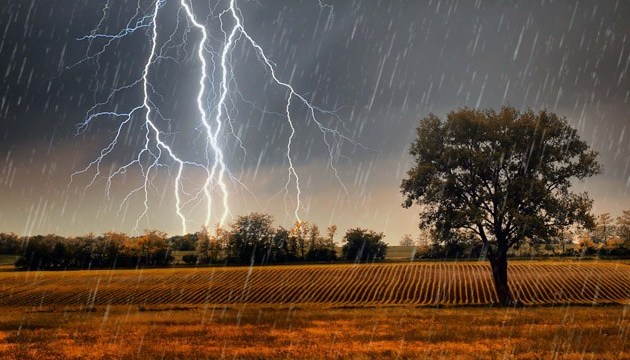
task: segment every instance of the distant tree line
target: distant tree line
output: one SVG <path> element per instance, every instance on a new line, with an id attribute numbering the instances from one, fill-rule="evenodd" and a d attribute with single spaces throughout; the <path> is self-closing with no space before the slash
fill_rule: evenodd
<path id="1" fill-rule="evenodd" d="M 415 246 L 414 259 L 477 259 L 482 256 L 483 244 L 476 238 L 462 231 L 446 238 L 442 238 L 436 235 L 434 230 L 422 229 L 416 240 L 409 234 L 405 234 L 400 242 L 400 246 Z"/>
<path id="2" fill-rule="evenodd" d="M 257 265 L 296 262 L 330 262 L 338 260 L 335 245 L 336 226 L 330 226 L 323 235 L 317 225 L 306 222 L 296 222 L 292 228 L 274 227 L 272 215 L 252 213 L 244 216 L 238 216 L 227 228 L 217 227 L 211 230 L 205 227 L 200 232 L 169 237 L 163 232 L 152 230 L 138 236 L 130 236 L 124 233 L 110 232 L 97 236 L 92 234 L 76 237 L 63 237 L 53 234 L 22 237 L 12 233 L 0 233 L 0 254 L 11 254 L 16 256 L 15 266 L 22 269 L 36 269 L 53 270 L 58 269 L 123 268 L 153 266 L 157 267 L 173 265 L 175 252 L 187 252 L 180 260 L 190 265 L 234 264 Z M 387 246 L 382 240 L 385 235 L 369 230 L 357 228 L 348 230 L 343 239 L 341 260 L 357 262 L 381 261 L 385 258 Z"/>
<path id="3" fill-rule="evenodd" d="M 297 221 L 291 229 L 273 226 L 273 219 L 270 215 L 258 213 L 252 213 L 245 216 L 239 216 L 230 224 L 228 229 L 217 227 L 212 232 L 205 228 L 194 236 L 195 250 L 194 254 L 186 255 L 183 260 L 190 264 L 234 263 L 239 264 L 268 264 L 294 262 L 330 262 L 338 260 L 334 240 L 337 230 L 335 225 L 328 227 L 325 234 L 322 234 L 317 225 L 306 222 Z M 387 246 L 382 240 L 385 235 L 369 230 L 357 228 L 348 230 L 343 239 L 342 260 L 362 262 L 383 260 L 387 250 Z"/>
<path id="4" fill-rule="evenodd" d="M 14 234 L 0 234 L 0 253 L 16 255 L 15 267 L 34 270 L 36 269 L 49 270 L 75 268 L 81 269 L 154 266 L 164 266 L 170 264 L 173 259 L 165 233 L 157 231 L 146 231 L 142 236 L 131 237 L 123 233 L 109 232 L 97 237 L 92 234 L 76 237 L 67 238 L 52 234 L 26 237 L 19 237 Z"/>
<path id="5" fill-rule="evenodd" d="M 597 255 L 625 257 L 630 256 L 630 210 L 624 210 L 620 216 L 613 220 L 609 213 L 600 214 L 596 219 L 596 225 L 594 229 L 590 231 L 582 230 L 576 230 L 571 233 L 576 239 L 577 244 L 576 251 L 578 254 L 589 255 Z"/>
<path id="6" fill-rule="evenodd" d="M 619 216 L 613 219 L 609 213 L 604 213 L 597 216 L 594 228 L 590 230 L 582 228 L 569 228 L 554 237 L 543 239 L 530 239 L 514 248 L 518 251 L 522 246 L 526 246 L 530 255 L 589 256 L 630 257 L 630 210 L 626 210 Z M 473 235 L 464 231 L 460 231 L 445 239 L 438 236 L 432 230 L 422 230 L 416 240 L 409 234 L 404 235 L 400 241 L 400 246 L 416 246 L 415 259 L 477 259 L 483 256 L 483 243 Z"/>

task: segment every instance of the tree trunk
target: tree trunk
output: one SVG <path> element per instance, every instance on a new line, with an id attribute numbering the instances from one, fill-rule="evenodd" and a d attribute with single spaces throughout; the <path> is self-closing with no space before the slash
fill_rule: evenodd
<path id="1" fill-rule="evenodd" d="M 515 303 L 511 296 L 508 281 L 507 250 L 499 250 L 497 253 L 489 254 L 489 258 L 491 265 L 493 280 L 494 284 L 499 300 L 499 306 L 513 306 Z"/>

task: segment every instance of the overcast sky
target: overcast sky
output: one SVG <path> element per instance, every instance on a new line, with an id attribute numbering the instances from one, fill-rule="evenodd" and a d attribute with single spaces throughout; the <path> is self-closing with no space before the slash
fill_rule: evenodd
<path id="1" fill-rule="evenodd" d="M 588 191 L 595 200 L 595 211 L 617 213 L 630 207 L 630 142 L 627 134 L 630 121 L 630 1 L 320 1 L 242 1 L 237 2 L 246 33 L 263 48 L 279 80 L 286 82 L 313 105 L 332 113 L 317 113 L 317 121 L 346 137 L 324 136 L 304 105 L 294 100 L 290 109 L 295 132 L 290 155 L 300 181 L 301 199 L 300 217 L 324 227 L 335 223 L 343 232 L 349 227 L 364 227 L 385 232 L 387 241 L 396 245 L 403 233 L 417 233 L 417 209 L 403 209 L 398 186 L 410 164 L 407 151 L 419 119 L 432 112 L 440 116 L 460 107 L 495 108 L 508 104 L 520 109 L 547 109 L 565 117 L 600 154 L 605 173 L 575 187 Z M 28 234 L 53 232 L 66 235 L 113 230 L 132 232 L 144 208 L 143 191 L 128 194 L 144 183 L 139 168 L 133 167 L 112 181 L 110 194 L 106 197 L 107 175 L 136 157 L 145 140 L 141 111 L 125 129 L 123 139 L 101 163 L 101 173 L 89 188 L 97 168 L 70 177 L 91 163 L 113 139 L 122 119 L 103 115 L 81 132 L 77 127 L 98 103 L 97 111 L 127 112 L 142 102 L 142 86 L 130 86 L 141 77 L 152 45 L 150 19 L 139 20 L 153 12 L 153 1 L 23 1 L 8 2 L 0 10 L 0 230 Z M 228 182 L 230 212 L 234 215 L 260 210 L 275 215 L 277 225 L 292 225 L 297 192 L 294 179 L 283 193 L 289 172 L 286 150 L 291 130 L 285 113 L 288 92 L 274 80 L 252 45 L 241 35 L 226 60 L 230 70 L 226 110 L 240 143 L 225 124 L 220 140 L 228 168 L 244 185 Z M 162 56 L 151 64 L 149 76 L 155 120 L 169 145 L 183 158 L 202 162 L 206 144 L 196 103 L 201 66 L 197 54 L 201 33 L 188 22 L 179 1 L 168 0 L 159 10 L 156 29 Z M 228 16 L 218 17 L 229 5 L 224 2 L 192 1 L 192 9 L 209 34 L 206 50 L 209 94 L 203 100 L 210 113 L 219 100 L 221 72 L 219 55 L 225 46 L 224 30 L 234 25 Z M 138 229 L 155 228 L 174 234 L 183 231 L 174 206 L 174 163 L 166 159 L 151 175 L 147 216 L 139 220 Z M 184 205 L 189 232 L 198 230 L 206 217 L 203 200 Z M 203 185 L 204 173 L 192 167 L 185 172 L 183 186 L 191 193 Z M 80 39 L 89 34 L 120 34 L 129 24 L 138 28 L 121 38 Z M 214 222 L 219 214 L 219 193 L 215 191 Z M 128 86 L 111 97 L 112 89 Z"/>

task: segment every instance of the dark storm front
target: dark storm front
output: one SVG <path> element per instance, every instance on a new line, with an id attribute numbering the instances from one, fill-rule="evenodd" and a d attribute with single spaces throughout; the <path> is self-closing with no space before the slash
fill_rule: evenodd
<path id="1" fill-rule="evenodd" d="M 417 230 L 417 218 L 400 208 L 399 199 L 391 195 L 408 165 L 407 149 L 416 121 L 430 112 L 440 115 L 462 106 L 497 109 L 506 104 L 535 110 L 545 108 L 566 118 L 599 153 L 605 172 L 584 184 L 600 212 L 620 212 L 628 201 L 628 146 L 625 116 L 628 112 L 628 25 L 623 16 L 630 12 L 626 2 L 588 4 L 565 2 L 523 4 L 455 1 L 436 1 L 428 3 L 330 2 L 332 8 L 308 1 L 267 3 L 238 2 L 242 27 L 261 47 L 274 67 L 277 79 L 289 84 L 312 104 L 335 115 L 317 114 L 321 123 L 369 149 L 355 146 L 328 132 L 336 173 L 328 166 L 331 155 L 318 126 L 310 117 L 308 107 L 292 96 L 290 109 L 295 129 L 290 156 L 301 187 L 299 216 L 326 226 L 332 217 L 341 230 L 357 225 L 385 231 L 392 241 Z M 154 2 L 126 2 L 110 2 L 107 8 L 96 2 L 28 1 L 8 4 L 0 11 L 3 27 L 0 48 L 5 63 L 0 110 L 3 119 L 0 164 L 5 191 L 0 220 L 5 229 L 21 234 L 105 232 L 114 229 L 130 232 L 145 209 L 143 191 L 137 191 L 123 204 L 128 193 L 145 185 L 143 173 L 137 163 L 112 181 L 110 199 L 103 195 L 111 172 L 138 158 L 146 170 L 156 159 L 155 133 L 150 133 L 151 151 L 138 156 L 146 141 L 146 108 L 137 109 L 116 143 L 119 148 L 108 154 L 93 185 L 83 192 L 97 173 L 95 169 L 75 177 L 68 188 L 69 175 L 88 166 L 112 140 L 125 116 L 97 118 L 77 137 L 77 126 L 92 114 L 111 111 L 124 115 L 143 103 L 143 73 L 151 52 Z M 294 222 L 297 204 L 296 176 L 290 172 L 286 149 L 291 132 L 286 113 L 289 90 L 273 80 L 257 49 L 238 31 L 230 53 L 228 90 L 219 143 L 225 165 L 251 192 L 224 174 L 229 206 L 237 214 L 254 210 L 269 212 L 285 225 Z M 215 155 L 204 126 L 197 102 L 200 89 L 201 63 L 197 52 L 204 36 L 178 1 L 167 1 L 158 10 L 156 55 L 148 73 L 151 113 L 149 118 L 163 133 L 162 141 L 175 150 L 179 159 L 214 166 Z M 187 2 L 197 22 L 206 27 L 207 80 L 204 100 L 208 123 L 215 130 L 222 78 L 220 58 L 235 22 L 229 11 L 223 15 L 224 36 L 218 15 L 229 8 L 230 2 L 192 2 Z M 147 217 L 137 225 L 141 230 L 152 225 L 170 233 L 181 233 L 183 226 L 176 207 L 176 178 L 180 164 L 162 147 L 160 161 L 171 167 L 152 168 Z M 209 176 L 202 167 L 185 165 L 180 189 L 180 209 L 191 232 L 206 221 L 208 207 L 203 190 Z M 223 216 L 223 189 L 213 182 L 211 226 Z M 361 207 L 375 210 L 365 213 L 348 200 L 343 183 L 352 199 L 360 199 Z M 227 114 L 248 155 L 232 134 Z M 133 84 L 104 103 L 112 91 Z M 289 180 L 287 203 L 283 189 Z M 195 195 L 188 199 L 181 191 Z"/>

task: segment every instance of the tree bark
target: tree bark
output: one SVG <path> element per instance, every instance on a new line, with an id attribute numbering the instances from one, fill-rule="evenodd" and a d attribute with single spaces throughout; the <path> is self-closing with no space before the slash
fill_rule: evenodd
<path id="1" fill-rule="evenodd" d="M 492 253 L 488 255 L 491 265 L 493 280 L 496 292 L 498 296 L 500 306 L 514 306 L 515 303 L 511 295 L 508 280 L 507 249 L 499 249 L 496 253 Z"/>

